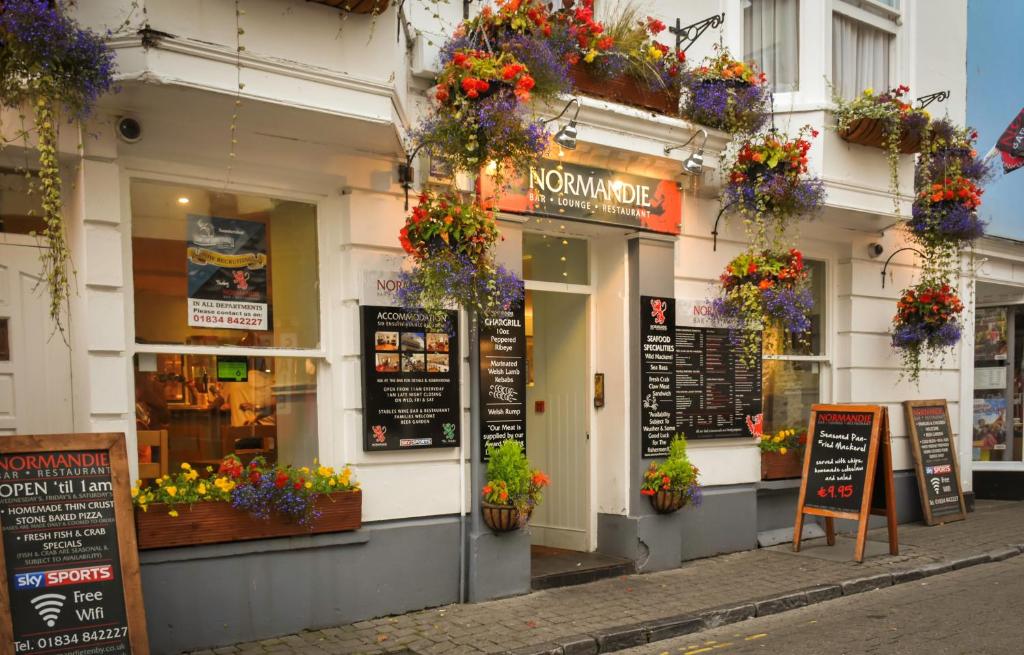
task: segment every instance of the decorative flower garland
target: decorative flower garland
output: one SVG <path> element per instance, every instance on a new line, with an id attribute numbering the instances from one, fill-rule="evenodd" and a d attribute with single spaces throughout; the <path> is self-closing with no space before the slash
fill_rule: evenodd
<path id="1" fill-rule="evenodd" d="M 761 356 L 761 342 L 759 330 L 773 327 L 800 340 L 812 329 L 808 315 L 813 305 L 808 276 L 800 250 L 792 249 L 787 252 L 748 250 L 734 258 L 720 277 L 721 295 L 712 301 L 716 314 L 732 328 L 731 337 L 736 344 L 741 346 L 743 359 L 749 365 L 755 365 Z"/>
<path id="2" fill-rule="evenodd" d="M 872 88 L 865 89 L 861 95 L 850 101 L 837 96 L 833 98 L 835 105 L 834 116 L 838 133 L 845 139 L 849 139 L 856 124 L 863 119 L 877 120 L 882 129 L 883 146 L 887 153 L 890 173 L 890 191 L 893 198 L 894 211 L 899 214 L 899 154 L 916 152 L 925 136 L 930 119 L 928 112 L 922 109 L 916 109 L 902 99 L 909 91 L 909 87 L 900 85 L 877 95 Z"/>
<path id="3" fill-rule="evenodd" d="M 726 48 L 716 46 L 718 53 L 705 59 L 698 67 L 683 74 L 682 85 L 685 92 L 682 108 L 683 117 L 700 124 L 734 134 L 754 134 L 766 123 L 769 112 L 770 93 L 765 74 L 758 71 L 754 65 L 735 60 Z"/>
<path id="4" fill-rule="evenodd" d="M 961 338 L 962 328 L 958 319 L 964 305 L 949 284 L 924 281 L 913 287 L 905 290 L 897 306 L 897 314 L 893 317 L 892 345 L 899 353 L 903 361 L 903 367 L 910 380 L 915 383 L 919 380 L 922 357 L 934 359 L 935 355 L 955 346 Z"/>
<path id="5" fill-rule="evenodd" d="M 40 236 L 46 246 L 40 253 L 50 299 L 49 315 L 57 330 L 64 334 L 63 316 L 71 293 L 70 279 L 73 274 L 62 213 L 63 199 L 57 147 L 60 123 L 65 119 L 80 120 L 89 115 L 97 99 L 111 89 L 115 70 L 114 56 L 99 35 L 81 27 L 65 14 L 61 4 L 42 0 L 5 0 L 0 11 L 0 41 L 4 46 L 0 58 L 0 106 L 19 109 L 27 104 L 31 107 L 38 141 L 39 180 L 42 191 L 42 217 L 46 227 Z M 20 135 L 29 149 L 28 131 L 22 130 Z"/>

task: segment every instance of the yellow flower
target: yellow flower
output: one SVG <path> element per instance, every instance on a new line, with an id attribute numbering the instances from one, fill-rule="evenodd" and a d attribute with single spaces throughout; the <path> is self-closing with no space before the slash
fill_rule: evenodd
<path id="1" fill-rule="evenodd" d="M 205 495 L 207 491 L 207 489 L 205 483 L 200 483 L 197 488 L 197 491 L 199 495 Z"/>
<path id="2" fill-rule="evenodd" d="M 310 469 L 308 467 L 304 466 L 300 468 L 300 471 L 306 474 L 310 473 Z"/>
<path id="3" fill-rule="evenodd" d="M 176 496 L 178 490 L 177 487 L 172 485 L 173 486 L 170 486 L 166 487 L 166 491 L 169 496 L 174 497 Z"/>
<path id="4" fill-rule="evenodd" d="M 189 470 L 185 475 L 185 479 L 188 481 L 192 481 L 198 478 L 198 472 L 194 470 Z"/>
<path id="5" fill-rule="evenodd" d="M 192 468 L 190 464 L 186 462 L 182 462 L 180 466 L 182 470 L 188 471 Z"/>
<path id="6" fill-rule="evenodd" d="M 652 45 L 649 49 L 648 53 L 651 59 L 655 60 L 660 59 L 663 55 L 662 51 Z"/>
<path id="7" fill-rule="evenodd" d="M 591 49 L 587 53 L 584 57 L 584 61 L 587 63 L 592 63 L 598 54 L 597 50 Z"/>
<path id="8" fill-rule="evenodd" d="M 780 454 L 784 455 L 786 454 L 788 450 L 786 447 L 783 447 L 779 449 Z"/>
<path id="9" fill-rule="evenodd" d="M 331 477 L 334 473 L 333 469 L 328 467 L 320 466 L 317 471 L 318 475 L 325 477 Z"/>
<path id="10" fill-rule="evenodd" d="M 178 517 L 179 515 L 179 513 L 175 510 L 171 510 L 167 513 L 172 517 Z"/>
<path id="11" fill-rule="evenodd" d="M 865 89 L 863 93 L 864 93 L 865 96 L 870 96 L 874 94 L 874 89 L 869 87 Z"/>
<path id="12" fill-rule="evenodd" d="M 329 486 L 336 486 L 336 482 L 335 479 L 331 478 L 329 481 Z"/>
<path id="13" fill-rule="evenodd" d="M 312 486 L 313 486 L 311 482 L 306 482 L 305 484 L 305 488 L 308 489 L 312 488 Z"/>

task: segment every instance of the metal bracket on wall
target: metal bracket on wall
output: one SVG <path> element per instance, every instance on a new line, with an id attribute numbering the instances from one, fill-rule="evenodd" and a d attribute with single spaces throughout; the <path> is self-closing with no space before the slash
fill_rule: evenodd
<path id="1" fill-rule="evenodd" d="M 904 247 L 894 251 L 886 260 L 881 273 L 882 281 L 882 288 L 885 289 L 885 283 L 887 268 L 892 259 L 897 254 L 904 251 L 912 251 L 923 257 L 925 256 L 921 250 L 911 247 Z"/>
<path id="2" fill-rule="evenodd" d="M 933 102 L 943 102 L 949 98 L 951 93 L 949 90 L 945 90 L 923 96 L 917 98 L 917 102 L 920 103 L 917 109 L 923 109 Z"/>
<path id="3" fill-rule="evenodd" d="M 676 36 L 676 51 L 686 52 L 688 49 L 707 29 L 720 27 L 724 23 L 725 17 L 725 12 L 710 17 L 687 26 L 681 26 L 681 20 L 677 18 L 675 27 L 669 27 L 669 32 Z"/>
<path id="4" fill-rule="evenodd" d="M 718 229 L 719 223 L 723 215 L 727 209 L 733 205 L 737 201 L 733 201 L 733 202 L 723 205 L 719 212 L 714 225 L 713 229 L 711 233 L 713 237 L 713 251 L 717 251 L 717 238 L 719 233 Z"/>

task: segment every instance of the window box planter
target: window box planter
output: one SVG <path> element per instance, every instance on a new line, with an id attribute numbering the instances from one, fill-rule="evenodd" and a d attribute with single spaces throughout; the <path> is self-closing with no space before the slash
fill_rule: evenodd
<path id="1" fill-rule="evenodd" d="M 361 525 L 361 490 L 324 494 L 318 498 L 316 506 L 322 515 L 310 527 L 287 521 L 273 515 L 267 520 L 254 518 L 244 511 L 236 510 L 228 502 L 207 502 L 178 507 L 179 517 L 169 517 L 167 506 L 153 503 L 145 513 L 136 507 L 135 518 L 139 550 L 231 542 L 279 537 L 357 530 Z"/>
<path id="2" fill-rule="evenodd" d="M 850 143 L 885 149 L 885 134 L 884 125 L 881 121 L 871 118 L 859 118 L 852 122 L 847 130 L 838 133 L 841 138 Z M 908 135 L 905 130 L 898 150 L 903 154 L 912 154 L 920 152 L 921 140 L 919 135 Z"/>
<path id="3" fill-rule="evenodd" d="M 613 79 L 601 79 L 593 76 L 584 64 L 576 63 L 569 69 L 578 94 L 607 100 L 640 108 L 667 115 L 678 115 L 680 98 L 678 91 L 665 91 L 652 90 L 643 82 L 632 77 L 624 75 Z"/>
<path id="4" fill-rule="evenodd" d="M 802 455 L 790 450 L 785 456 L 777 452 L 761 452 L 761 480 L 769 480 L 802 478 L 803 462 Z"/>
<path id="5" fill-rule="evenodd" d="M 513 531 L 525 526 L 528 522 L 530 518 L 529 512 L 523 520 L 519 511 L 515 506 L 509 505 L 499 505 L 483 502 L 481 506 L 484 522 L 492 531 L 499 533 Z"/>
<path id="6" fill-rule="evenodd" d="M 309 1 L 337 8 L 343 11 L 360 14 L 381 14 L 389 8 L 390 0 L 309 0 Z"/>
<path id="7" fill-rule="evenodd" d="M 653 508 L 658 514 L 668 514 L 676 512 L 687 504 L 688 497 L 684 491 L 660 491 L 648 497 Z"/>

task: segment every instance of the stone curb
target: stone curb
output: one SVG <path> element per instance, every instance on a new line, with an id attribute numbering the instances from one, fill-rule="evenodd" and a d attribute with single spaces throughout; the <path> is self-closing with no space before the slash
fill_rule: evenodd
<path id="1" fill-rule="evenodd" d="M 1024 543 L 1010 547 L 948 561 L 935 563 L 910 569 L 856 578 L 833 584 L 822 584 L 802 590 L 790 591 L 755 601 L 734 603 L 704 610 L 696 614 L 683 614 L 646 622 L 600 630 L 592 634 L 556 639 L 552 641 L 508 651 L 504 655 L 596 655 L 656 642 L 753 618 L 780 613 L 834 599 L 919 580 L 982 564 L 1003 561 L 1024 553 Z"/>

